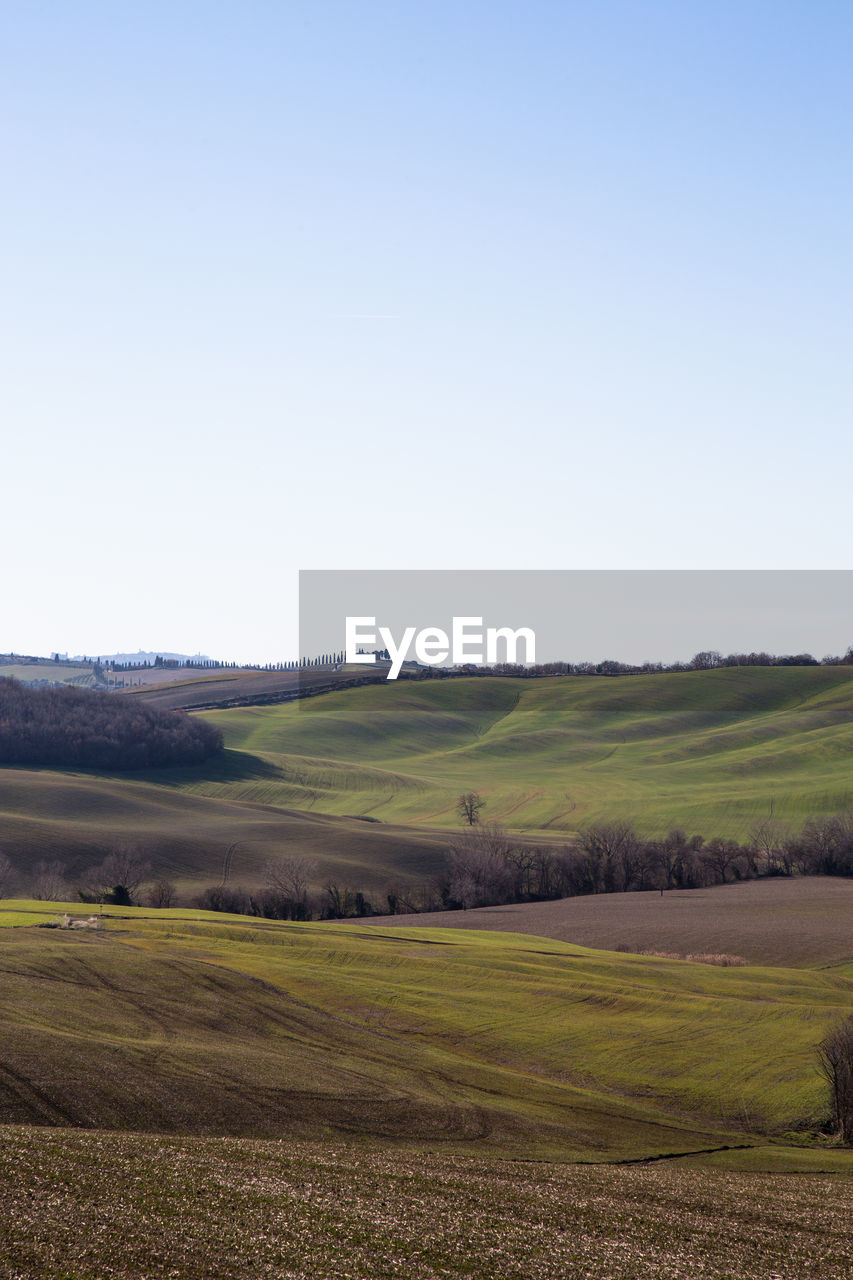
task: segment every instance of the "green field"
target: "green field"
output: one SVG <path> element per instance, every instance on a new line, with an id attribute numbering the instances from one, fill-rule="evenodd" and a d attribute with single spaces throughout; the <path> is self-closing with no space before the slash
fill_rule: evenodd
<path id="1" fill-rule="evenodd" d="M 0 678 L 12 678 L 23 682 L 46 681 L 53 683 L 66 683 L 78 685 L 94 684 L 93 668 L 91 664 L 76 666 L 61 663 L 55 664 L 50 662 L 38 663 L 22 663 L 11 661 L 0 664 Z"/>
<path id="2" fill-rule="evenodd" d="M 111 849 L 130 843 L 152 862 L 156 874 L 167 874 L 187 893 L 221 880 L 226 852 L 232 848 L 232 881 L 256 885 L 262 878 L 264 863 L 277 855 L 298 853 L 318 860 L 320 877 L 338 878 L 351 885 L 379 893 L 391 883 L 418 881 L 434 872 L 448 840 L 440 831 L 420 830 L 238 800 L 193 794 L 193 788 L 201 770 L 174 770 L 170 785 L 141 778 L 80 772 L 0 767 L 0 848 L 18 868 L 27 888 L 32 866 L 39 860 L 57 858 L 67 865 L 69 885 L 79 884 L 87 868 L 101 861 Z M 246 777 L 247 769 L 262 769 L 260 761 L 245 763 L 238 753 L 229 753 L 221 764 L 215 761 L 204 774 Z"/>
<path id="3" fill-rule="evenodd" d="M 461 791 L 478 790 L 486 801 L 483 819 L 502 823 L 528 841 L 560 843 L 585 824 L 628 818 L 645 834 L 663 833 L 675 824 L 702 834 L 746 838 L 753 824 L 770 816 L 795 826 L 811 815 L 843 811 L 853 799 L 853 668 L 751 668 L 643 677 L 522 680 L 482 678 L 386 683 L 331 693 L 284 705 L 237 708 L 202 713 L 222 728 L 228 750 L 206 766 L 130 775 L 0 767 L 0 847 L 25 873 L 35 860 L 56 856 L 69 865 L 70 883 L 118 843 L 131 841 L 185 891 L 218 881 L 228 848 L 232 849 L 232 882 L 257 884 L 267 859 L 285 852 L 317 859 L 319 885 L 328 877 L 379 896 L 392 885 L 422 881 L 436 871 L 458 821 L 454 806 Z"/>
<path id="4" fill-rule="evenodd" d="M 52 929 L 66 912 L 84 922 L 89 907 L 19 900 L 0 904 L 0 1274 L 12 1280 L 245 1280 L 262 1274 L 282 1280 L 436 1280 L 631 1280 L 652 1275 L 668 1280 L 846 1280 L 852 1265 L 853 1154 L 823 1135 L 828 1101 L 814 1049 L 829 1025 L 853 1007 L 853 965 L 809 954 L 810 968 L 725 967 L 599 950 L 537 936 L 430 928 L 275 922 L 189 910 L 106 909 L 94 929 Z M 779 920 L 790 907 L 767 883 L 721 887 L 718 905 L 747 951 L 759 913 L 730 907 L 744 889 Z M 809 927 L 831 948 L 834 937 L 826 904 Z M 682 895 L 623 895 L 669 911 Z M 829 886 L 800 880 L 783 885 L 795 895 Z"/>
<path id="5" fill-rule="evenodd" d="M 97 932 L 17 927 L 0 929 L 0 1010 L 5 1030 L 0 1075 L 0 1122 L 236 1136 L 366 1136 L 496 1154 L 555 1159 L 625 1159 L 754 1145 L 795 1132 L 816 1132 L 826 1115 L 827 1099 L 815 1065 L 815 1046 L 830 1023 L 853 1005 L 853 974 L 846 969 L 721 968 L 652 957 L 621 955 L 518 934 L 262 922 L 193 912 L 146 913 L 138 909 L 105 915 Z M 22 924 L 39 903 L 7 903 L 12 924 Z M 831 1168 L 845 1156 L 826 1151 Z"/>
<path id="6" fill-rule="evenodd" d="M 455 825 L 455 803 L 461 791 L 477 790 L 488 802 L 483 817 L 515 829 L 560 834 L 599 820 L 630 819 L 647 832 L 660 832 L 675 824 L 707 834 L 745 835 L 752 823 L 769 815 L 798 823 L 811 814 L 841 810 L 853 803 L 853 668 L 745 668 L 631 678 L 476 679 L 392 684 L 331 694 L 295 705 L 208 713 L 225 733 L 227 745 L 265 763 L 271 772 L 265 779 L 186 782 L 198 793 L 339 813 L 361 814 L 399 823 Z"/>
<path id="7" fill-rule="evenodd" d="M 24 900 L 0 902 L 0 1133 L 0 1275 L 51 1280 L 354 1277 L 632 1280 L 649 1274 L 675 1280 L 845 1280 L 853 1263 L 849 1234 L 853 1156 L 825 1135 L 828 1099 L 815 1048 L 830 1025 L 853 1008 L 849 882 L 795 878 L 672 893 L 611 895 L 447 915 L 433 923 L 283 923 L 179 909 L 107 908 L 95 929 L 53 929 L 65 906 Z M 0 771 L 2 845 L 21 868 L 44 856 L 62 856 L 72 878 L 116 843 L 134 842 L 186 891 L 221 880 L 228 849 L 231 882 L 256 883 L 268 856 L 302 852 L 318 859 L 318 877 L 372 890 L 429 876 L 443 858 L 460 790 L 480 790 L 492 819 L 532 841 L 562 841 L 585 822 L 629 818 L 649 833 L 674 825 L 742 837 L 768 813 L 789 822 L 847 807 L 853 728 L 853 671 L 826 668 L 723 671 L 623 680 L 462 680 L 390 684 L 325 695 L 303 703 L 205 712 L 224 729 L 228 751 L 210 765 L 131 777 L 6 768 Z M 590 947 L 734 953 L 751 961 L 730 967 Z"/>

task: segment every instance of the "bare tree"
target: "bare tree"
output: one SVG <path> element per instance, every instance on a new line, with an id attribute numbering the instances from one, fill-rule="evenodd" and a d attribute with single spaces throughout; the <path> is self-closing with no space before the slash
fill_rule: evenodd
<path id="1" fill-rule="evenodd" d="M 205 889 L 196 899 L 194 905 L 203 909 L 231 914 L 244 915 L 249 913 L 250 903 L 250 896 L 246 890 L 238 886 L 232 887 L 219 884 Z"/>
<path id="2" fill-rule="evenodd" d="M 13 867 L 8 857 L 4 854 L 0 852 L 0 900 L 5 896 L 9 888 L 13 875 Z"/>
<path id="3" fill-rule="evenodd" d="M 109 900 L 124 904 L 132 903 L 142 884 L 150 874 L 151 865 L 133 844 L 119 845 L 98 865 L 87 873 L 85 892 L 87 896 Z"/>
<path id="4" fill-rule="evenodd" d="M 158 879 L 151 887 L 147 896 L 148 905 L 154 908 L 165 909 L 173 906 L 177 891 L 175 884 L 167 879 Z"/>
<path id="5" fill-rule="evenodd" d="M 316 878 L 318 867 L 315 860 L 305 856 L 286 856 L 269 861 L 263 870 L 268 893 L 273 895 L 279 899 L 279 909 L 273 913 L 283 918 L 297 919 L 310 919 L 309 892 L 311 881 Z"/>
<path id="6" fill-rule="evenodd" d="M 830 1086 L 834 1122 L 841 1140 L 847 1145 L 853 1145 L 853 1015 L 848 1015 L 832 1028 L 818 1046 L 818 1059 L 820 1071 Z"/>
<path id="7" fill-rule="evenodd" d="M 730 870 L 733 875 L 738 875 L 743 863 L 743 856 L 741 848 L 737 842 L 719 838 L 713 838 L 702 848 L 701 859 L 718 883 L 726 884 Z"/>
<path id="8" fill-rule="evenodd" d="M 848 811 L 828 817 L 808 819 L 801 831 L 789 844 L 790 855 L 797 870 L 804 874 L 853 875 L 853 815 Z"/>
<path id="9" fill-rule="evenodd" d="M 514 881 L 513 888 L 513 896 L 515 900 L 522 900 L 531 896 L 534 888 L 535 871 L 541 869 L 541 861 L 538 855 L 539 851 L 531 847 L 519 844 L 514 845 L 509 844 L 503 853 L 504 860 L 511 867 Z"/>
<path id="10" fill-rule="evenodd" d="M 473 791 L 460 795 L 457 806 L 457 813 L 467 825 L 473 827 L 480 821 L 480 813 L 486 803 L 477 792 Z"/>
<path id="11" fill-rule="evenodd" d="M 264 868 L 265 883 L 271 888 L 277 890 L 296 900 L 303 898 L 307 893 L 312 878 L 316 877 L 318 868 L 315 860 L 307 857 L 299 856 L 286 856 L 269 861 Z"/>
<path id="12" fill-rule="evenodd" d="M 57 860 L 42 860 L 35 864 L 32 891 L 32 896 L 37 900 L 60 901 L 68 898 L 70 892 L 69 887 L 65 879 L 65 867 L 63 863 Z"/>
<path id="13" fill-rule="evenodd" d="M 650 863 L 657 869 L 659 887 L 668 889 L 696 887 L 697 882 L 702 882 L 702 872 L 708 868 L 698 857 L 703 844 L 703 839 L 700 835 L 687 836 L 685 832 L 679 829 L 672 829 L 663 840 L 653 842 L 648 846 Z"/>
<path id="14" fill-rule="evenodd" d="M 791 833 L 786 825 L 771 815 L 767 818 L 753 825 L 749 834 L 749 850 L 747 857 L 751 873 L 770 875 L 777 874 L 791 874 L 792 862 L 790 851 Z"/>
<path id="15" fill-rule="evenodd" d="M 104 865 L 108 873 L 115 876 L 115 884 L 124 886 L 132 898 L 136 896 L 142 884 L 151 873 L 151 864 L 134 845 L 119 845 L 107 858 Z"/>
<path id="16" fill-rule="evenodd" d="M 547 847 L 537 847 L 532 851 L 531 882 L 535 897 L 548 899 L 557 896 L 559 891 L 558 886 L 561 880 L 558 856 L 555 851 Z"/>
<path id="17" fill-rule="evenodd" d="M 634 880 L 640 855 L 640 843 L 630 823 L 613 823 L 589 828 L 580 833 L 579 844 L 586 857 L 588 877 L 592 891 L 614 892 L 627 890 Z"/>
<path id="18" fill-rule="evenodd" d="M 354 896 L 349 888 L 339 886 L 331 881 L 325 888 L 326 903 L 324 909 L 324 918 L 337 919 L 347 918 L 356 914 Z"/>
<path id="19" fill-rule="evenodd" d="M 518 870 L 513 861 L 514 846 L 503 828 L 495 823 L 464 832 L 448 851 L 447 858 L 448 873 L 447 888 L 449 899 L 465 908 L 502 903 L 511 900 Z"/>
<path id="20" fill-rule="evenodd" d="M 722 655 L 717 651 L 701 651 L 694 655 L 693 659 L 691 660 L 690 667 L 695 670 L 704 670 L 715 669 L 724 665 Z"/>

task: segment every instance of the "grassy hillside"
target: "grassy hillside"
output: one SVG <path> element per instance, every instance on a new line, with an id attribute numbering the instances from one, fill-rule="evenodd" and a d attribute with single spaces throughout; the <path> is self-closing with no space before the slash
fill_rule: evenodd
<path id="1" fill-rule="evenodd" d="M 440 832 L 416 831 L 394 825 L 278 808 L 251 801 L 210 798 L 151 781 L 85 773 L 0 767 L 0 846 L 25 879 L 37 861 L 58 857 L 67 865 L 71 885 L 115 847 L 131 843 L 152 860 L 157 873 L 170 875 L 184 892 L 219 881 L 228 849 L 233 849 L 230 866 L 232 884 L 259 882 L 265 862 L 274 856 L 298 854 L 317 859 L 319 882 L 330 876 L 377 893 L 392 882 L 419 880 L 431 873 L 447 841 Z M 226 761 L 198 769 L 176 770 L 176 775 L 239 777 L 242 785 L 267 775 L 262 763 L 229 752 Z"/>
<path id="2" fill-rule="evenodd" d="M 708 834 L 744 835 L 753 822 L 770 814 L 796 823 L 811 814 L 841 810 L 853 802 L 853 668 L 744 668 L 650 677 L 525 680 L 487 679 L 391 683 L 327 695 L 295 705 L 208 713 L 226 734 L 226 744 L 262 760 L 270 771 L 262 784 L 218 779 L 187 782 L 197 792 L 338 813 L 356 813 L 404 823 L 453 825 L 455 801 L 462 790 L 478 790 L 488 803 L 483 817 L 516 828 L 559 834 L 596 821 L 627 817 L 652 832 L 677 824 Z"/>
<path id="3" fill-rule="evenodd" d="M 853 1004 L 853 977 L 840 970 L 730 969 L 603 952 L 520 935 L 266 923 L 175 911 L 150 917 L 130 909 L 95 932 L 0 928 L 0 1011 L 6 1030 L 0 1062 L 0 1122 L 259 1136 L 369 1135 L 404 1141 L 437 1142 L 451 1149 L 570 1158 L 633 1158 L 759 1142 L 764 1136 L 818 1123 L 826 1107 L 813 1049 L 828 1024 Z"/>
<path id="4" fill-rule="evenodd" d="M 63 663 L 54 664 L 46 661 L 42 663 L 32 662 L 19 662 L 9 660 L 0 662 L 0 678 L 6 677 L 25 682 L 46 681 L 52 683 L 63 682 L 78 685 L 95 685 L 95 679 L 91 664 L 75 666 Z"/>
<path id="5" fill-rule="evenodd" d="M 278 853 L 305 853 L 320 861 L 319 882 L 329 877 L 378 893 L 392 881 L 417 880 L 432 873 L 458 822 L 454 809 L 460 791 L 478 790 L 487 802 L 483 818 L 504 823 L 530 840 L 560 842 L 580 825 L 626 817 L 651 834 L 679 825 L 706 835 L 746 836 L 754 822 L 773 814 L 796 825 L 809 815 L 843 810 L 853 799 L 853 668 L 747 668 L 650 677 L 526 680 L 486 678 L 374 684 L 283 705 L 242 707 L 202 713 L 223 729 L 228 749 L 223 758 L 202 766 L 139 774 L 121 780 L 84 772 L 0 768 L 0 848 L 23 868 L 44 857 L 60 857 L 75 870 L 101 860 L 117 840 L 132 840 L 184 886 L 208 884 L 219 876 L 226 850 L 236 843 L 232 879 L 256 881 L 265 860 Z"/>

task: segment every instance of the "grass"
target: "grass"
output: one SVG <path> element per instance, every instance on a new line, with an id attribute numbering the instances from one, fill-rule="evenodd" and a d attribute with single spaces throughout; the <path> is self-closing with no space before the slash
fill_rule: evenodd
<path id="1" fill-rule="evenodd" d="M 669 1280 L 842 1280 L 853 1268 L 849 1230 L 853 1158 L 818 1133 L 828 1105 L 814 1050 L 829 1023 L 853 1007 L 853 969 L 845 943 L 849 884 L 810 880 L 500 908 L 515 933 L 363 924 L 286 924 L 186 910 L 109 909 L 97 932 L 44 929 L 65 907 L 23 900 L 0 903 L 0 1065 L 0 1275 L 9 1280 L 261 1276 L 630 1280 L 650 1274 Z M 478 788 L 489 802 L 486 814 L 539 839 L 559 839 L 580 822 L 629 815 L 651 831 L 673 824 L 739 835 L 770 809 L 791 820 L 846 804 L 853 690 L 847 670 L 749 670 L 633 680 L 465 681 L 357 689 L 293 705 L 214 712 L 232 748 L 214 767 L 134 778 L 0 769 L 0 810 L 6 847 L 25 860 L 61 853 L 82 868 L 118 839 L 138 839 L 187 885 L 218 879 L 226 847 L 235 842 L 233 879 L 252 881 L 273 852 L 318 852 L 339 879 L 363 886 L 427 874 L 440 854 L 458 791 Z M 728 952 L 775 964 L 727 968 L 583 947 L 580 941 L 688 952 Z M 441 919 L 442 925 L 497 919 L 485 912 Z"/>
<path id="2" fill-rule="evenodd" d="M 830 1022 L 853 1005 L 853 976 L 834 970 L 726 968 L 598 951 L 521 935 L 276 923 L 176 911 L 162 916 L 122 910 L 94 933 L 22 928 L 0 929 L 0 1015 L 6 1028 L 0 1073 L 0 1121 L 217 1135 L 316 1137 L 355 1134 L 495 1154 L 548 1158 L 636 1158 L 763 1142 L 767 1135 L 816 1128 L 827 1109 L 813 1049 Z"/>
<path id="3" fill-rule="evenodd" d="M 252 797 L 270 803 L 368 815 L 400 823 L 453 825 L 459 792 L 475 789 L 488 801 L 484 817 L 517 829 L 559 834 L 596 821 L 630 818 L 647 831 L 659 832 L 677 824 L 708 834 L 745 835 L 752 823 L 769 815 L 796 823 L 811 814 L 844 809 L 853 798 L 849 759 L 853 748 L 853 670 L 846 668 L 747 668 L 618 679 L 462 680 L 389 684 L 334 693 L 296 705 L 207 713 L 224 730 L 227 745 L 266 761 L 272 772 Z M 195 791 L 238 798 L 246 793 L 240 781 L 195 783 Z"/>
<path id="4" fill-rule="evenodd" d="M 41 680 L 64 683 L 81 684 L 93 682 L 93 670 L 92 665 L 70 666 L 48 662 L 42 663 L 16 663 L 0 663 L 0 678 L 7 677 L 26 682 Z"/>
<path id="5" fill-rule="evenodd" d="M 0 767 L 0 817 L 3 851 L 23 868 L 46 856 L 69 862 L 71 883 L 119 842 L 131 840 L 182 888 L 194 890 L 219 878 L 226 850 L 235 845 L 232 880 L 258 884 L 265 861 L 282 852 L 312 857 L 319 863 L 318 888 L 328 877 L 374 894 L 433 875 L 458 824 L 454 808 L 461 791 L 478 790 L 486 801 L 483 819 L 501 822 L 529 841 L 559 843 L 588 822 L 628 818 L 646 833 L 660 833 L 677 824 L 709 836 L 720 834 L 746 838 L 753 824 L 772 813 L 784 823 L 846 808 L 853 797 L 853 668 L 738 668 L 625 679 L 463 680 L 379 683 L 283 705 L 242 707 L 205 713 L 225 732 L 227 752 L 207 765 L 130 776 Z"/>
<path id="6" fill-rule="evenodd" d="M 853 1267 L 853 1243 L 849 1232 L 853 1187 L 850 1178 L 773 1174 L 665 1165 L 626 1168 L 517 1163 L 353 1144 L 182 1139 L 153 1136 L 5 1128 L 0 1145 L 0 1273 L 9 1280 L 139 1280 L 242 1280 L 247 1277 L 401 1280 L 628 1280 L 651 1276 L 666 1280 L 847 1280 Z"/>
<path id="7" fill-rule="evenodd" d="M 58 924 L 67 913 L 74 920 L 88 921 L 94 916 L 99 922 L 99 927 L 107 927 L 119 920 L 165 922 L 179 921 L 202 922 L 225 925 L 237 923 L 246 926 L 248 917 L 191 908 L 150 908 L 138 906 L 122 907 L 83 904 L 79 901 L 59 902 L 30 899 L 17 899 L 0 903 L 0 928 L 14 928 L 26 925 Z M 257 926 L 261 922 L 252 918 L 251 923 Z"/>
<path id="8" fill-rule="evenodd" d="M 167 874 L 185 892 L 194 893 L 201 886 L 220 882 L 226 851 L 233 846 L 231 882 L 258 884 L 266 862 L 277 855 L 295 853 L 318 860 L 320 882 L 327 876 L 376 893 L 393 881 L 417 881 L 433 873 L 447 842 L 440 831 L 418 830 L 307 811 L 287 810 L 246 799 L 211 798 L 191 793 L 192 781 L 201 776 L 249 779 L 267 776 L 260 761 L 244 762 L 236 752 L 208 768 L 175 770 L 170 785 L 136 777 L 104 776 L 93 773 L 0 767 L 0 847 L 27 878 L 35 861 L 57 857 L 67 865 L 70 885 L 80 884 L 86 869 L 100 862 L 115 846 L 132 842 L 154 865 L 158 874 Z M 187 791 L 176 788 L 175 780 L 188 782 Z"/>

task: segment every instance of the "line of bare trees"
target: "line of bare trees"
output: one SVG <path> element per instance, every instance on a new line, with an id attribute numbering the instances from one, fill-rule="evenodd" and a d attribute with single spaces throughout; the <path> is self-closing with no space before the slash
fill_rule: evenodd
<path id="1" fill-rule="evenodd" d="M 564 846 L 528 844 L 517 839 L 499 825 L 470 822 L 470 815 L 480 813 L 475 792 L 466 796 L 467 812 L 459 811 L 467 825 L 447 849 L 442 867 L 433 877 L 418 884 L 392 884 L 372 899 L 362 891 L 329 878 L 320 888 L 316 862 L 302 857 L 282 857 L 267 864 L 264 886 L 258 889 L 220 884 L 206 889 L 194 902 L 207 909 L 293 920 L 334 919 L 463 909 L 604 893 L 702 888 L 756 878 L 803 875 L 853 875 L 853 812 L 808 821 L 799 832 L 792 832 L 773 819 L 756 825 L 745 842 L 717 837 L 709 839 L 674 828 L 663 837 L 642 837 L 629 822 L 593 825 Z"/>
<path id="2" fill-rule="evenodd" d="M 261 886 L 210 885 L 185 905 L 285 920 L 337 919 L 373 915 L 462 909 L 603 893 L 701 888 L 756 878 L 805 875 L 853 876 L 853 812 L 808 820 L 798 832 L 773 819 L 757 824 L 744 842 L 718 837 L 709 839 L 676 828 L 655 839 L 639 835 L 631 823 L 619 822 L 590 826 L 564 845 L 538 845 L 520 840 L 495 823 L 482 824 L 478 820 L 483 804 L 475 792 L 459 799 L 465 828 L 452 840 L 435 875 L 417 884 L 397 882 L 370 898 L 364 890 L 333 878 L 322 880 L 315 860 L 301 856 L 282 856 L 267 863 Z M 162 908 L 178 904 L 175 884 L 165 876 L 158 875 L 137 845 L 120 843 L 102 862 L 74 876 L 58 858 L 37 861 L 27 875 L 14 869 L 8 857 L 0 852 L 0 897 L 8 896 L 12 888 L 38 899 L 122 905 L 142 904 Z"/>
<path id="3" fill-rule="evenodd" d="M 249 889 L 224 883 L 208 887 L 196 898 L 195 905 L 210 910 L 261 916 L 272 919 L 304 921 L 323 916 L 318 897 L 311 889 L 319 868 L 313 859 L 301 856 L 282 856 L 268 862 L 264 870 L 264 883 L 262 887 Z M 330 892 L 339 893 L 336 886 Z"/>
<path id="4" fill-rule="evenodd" d="M 131 842 L 118 844 L 102 861 L 76 875 L 61 859 L 42 859 L 34 863 L 28 875 L 16 870 L 7 855 L 0 853 L 0 898 L 8 896 L 11 891 L 23 892 L 40 901 L 79 901 L 91 904 L 97 903 L 121 906 L 145 904 L 153 907 L 164 908 L 175 904 L 177 890 L 173 882 L 162 876 L 155 877 L 151 861 Z"/>
<path id="5" fill-rule="evenodd" d="M 402 672 L 403 678 L 443 678 L 465 676 L 508 676 L 518 678 L 537 678 L 553 676 L 620 676 L 670 674 L 735 667 L 785 667 L 846 666 L 853 665 L 853 645 L 842 655 L 826 655 L 819 660 L 809 653 L 778 655 L 763 651 L 723 654 L 714 650 L 700 651 L 688 662 L 648 662 L 633 664 L 611 659 L 577 662 L 557 661 L 528 665 L 507 662 L 488 665 L 466 664 L 454 667 L 426 667 L 419 670 Z"/>
<path id="6" fill-rule="evenodd" d="M 808 821 L 795 833 L 772 819 L 756 825 L 745 842 L 719 837 L 708 839 L 676 828 L 659 838 L 640 837 L 630 822 L 603 824 L 588 828 L 563 847 L 527 845 L 516 840 L 497 824 L 471 825 L 448 849 L 445 872 L 437 885 L 440 909 L 463 908 L 602 893 L 699 888 L 770 876 L 815 875 L 853 875 L 853 812 Z"/>

